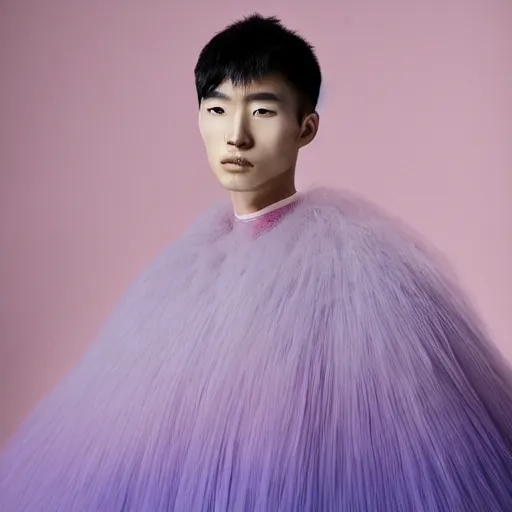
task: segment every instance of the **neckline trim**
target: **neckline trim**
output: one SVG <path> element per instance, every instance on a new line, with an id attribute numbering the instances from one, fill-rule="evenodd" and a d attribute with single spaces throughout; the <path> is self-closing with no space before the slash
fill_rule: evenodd
<path id="1" fill-rule="evenodd" d="M 235 217 L 239 220 L 244 221 L 248 221 L 256 219 L 261 217 L 267 214 L 289 205 L 293 203 L 298 197 L 298 193 L 296 192 L 288 197 L 274 203 L 264 208 L 252 213 L 244 214 L 237 214 L 235 211 Z"/>

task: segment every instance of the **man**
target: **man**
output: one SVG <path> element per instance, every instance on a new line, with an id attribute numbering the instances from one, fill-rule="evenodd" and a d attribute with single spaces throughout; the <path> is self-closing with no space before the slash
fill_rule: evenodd
<path id="1" fill-rule="evenodd" d="M 211 168 L 231 196 L 231 205 L 214 208 L 161 256 L 130 289 L 85 359 L 38 407 L 15 435 L 1 461 L 0 510 L 127 511 L 494 511 L 512 511 L 512 388 L 510 371 L 488 341 L 473 312 L 451 279 L 421 242 L 404 227 L 361 200 L 323 189 L 297 195 L 293 179 L 298 150 L 313 140 L 320 124 L 315 108 L 321 81 L 320 68 L 310 45 L 272 18 L 253 16 L 232 25 L 212 39 L 200 55 L 196 68 L 200 128 Z"/>
<path id="2" fill-rule="evenodd" d="M 296 35 L 286 32 L 275 20 L 253 17 L 241 23 L 236 24 L 214 37 L 201 53 L 195 72 L 200 111 L 199 126 L 205 144 L 210 165 L 220 182 L 230 193 L 235 212 L 241 214 L 253 212 L 295 194 L 294 173 L 299 149 L 313 140 L 318 130 L 319 117 L 315 110 L 321 83 L 320 67 L 310 45 Z"/>

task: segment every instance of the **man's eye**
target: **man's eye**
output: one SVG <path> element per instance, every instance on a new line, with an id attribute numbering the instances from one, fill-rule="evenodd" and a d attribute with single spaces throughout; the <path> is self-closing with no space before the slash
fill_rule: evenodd
<path id="1" fill-rule="evenodd" d="M 224 110 L 220 107 L 213 107 L 207 109 L 208 112 L 217 115 L 219 115 L 224 113 Z"/>
<path id="2" fill-rule="evenodd" d="M 254 114 L 261 116 L 265 116 L 266 117 L 274 114 L 276 113 L 272 111 L 264 108 L 260 108 L 255 111 Z"/>

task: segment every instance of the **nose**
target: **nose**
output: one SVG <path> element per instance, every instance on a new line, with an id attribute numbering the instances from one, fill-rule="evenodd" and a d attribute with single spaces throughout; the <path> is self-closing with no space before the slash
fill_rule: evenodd
<path id="1" fill-rule="evenodd" d="M 236 116 L 231 125 L 229 133 L 227 139 L 227 145 L 235 147 L 238 149 L 248 149 L 252 147 L 254 143 L 253 138 L 250 132 L 245 116 L 241 115 L 240 116 Z"/>

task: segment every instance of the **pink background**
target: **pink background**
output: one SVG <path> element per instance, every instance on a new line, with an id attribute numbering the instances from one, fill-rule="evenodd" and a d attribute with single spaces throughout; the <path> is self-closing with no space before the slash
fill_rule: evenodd
<path id="1" fill-rule="evenodd" d="M 299 185 L 332 184 L 354 189 L 407 219 L 449 255 L 505 355 L 512 357 L 511 195 L 512 191 L 512 4 L 509 0 L 443 0 L 424 2 L 411 0 L 221 1 L 35 1 L 3 1 L 0 7 L 0 126 L 1 132 L 0 163 L 0 364 L 0 441 L 4 441 L 27 412 L 81 356 L 125 287 L 167 242 L 177 237 L 201 210 L 223 194 L 209 172 L 197 128 L 197 111 L 192 70 L 202 45 L 228 22 L 255 11 L 278 16 L 316 44 L 326 82 L 320 107 L 321 127 L 317 141 L 303 152 L 299 168 Z"/>

